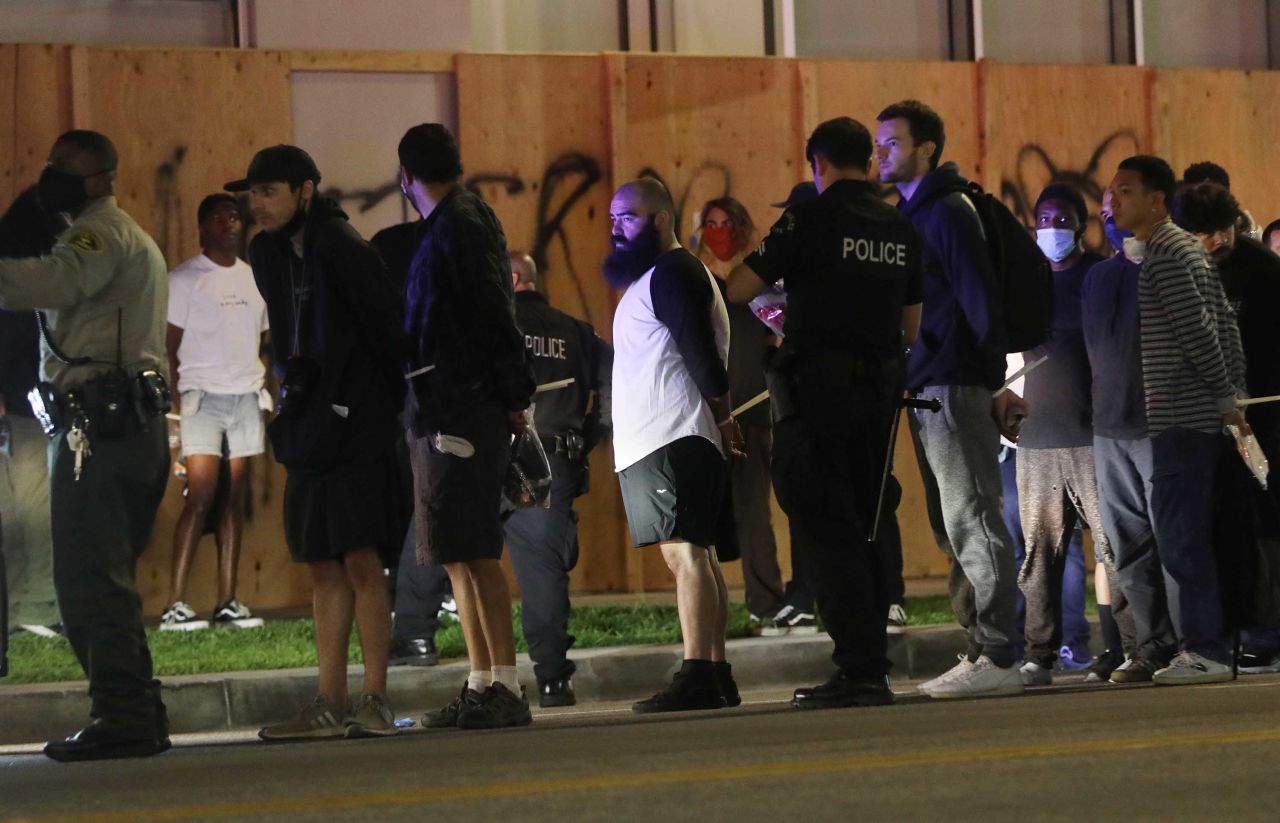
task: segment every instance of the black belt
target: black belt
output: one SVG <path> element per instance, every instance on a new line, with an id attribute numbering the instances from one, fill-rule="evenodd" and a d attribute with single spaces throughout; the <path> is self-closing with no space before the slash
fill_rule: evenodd
<path id="1" fill-rule="evenodd" d="M 152 368 L 133 373 L 115 370 L 61 391 L 46 382 L 39 383 L 28 395 L 34 412 L 46 435 L 52 438 L 70 429 L 78 420 L 89 425 L 91 433 L 109 438 L 124 436 L 132 431 L 148 429 L 150 419 L 165 414 L 171 406 L 165 377 Z"/>
<path id="2" fill-rule="evenodd" d="M 539 438 L 547 455 L 558 454 L 564 454 L 575 460 L 580 456 L 585 442 L 583 433 L 572 430 L 564 433 L 550 434 L 540 434 Z"/>

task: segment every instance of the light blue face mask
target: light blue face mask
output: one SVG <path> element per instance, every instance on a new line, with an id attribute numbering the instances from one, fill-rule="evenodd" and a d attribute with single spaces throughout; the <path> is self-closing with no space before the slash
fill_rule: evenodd
<path id="1" fill-rule="evenodd" d="M 1116 252 L 1124 250 L 1124 240 L 1133 236 L 1131 232 L 1121 229 L 1117 227 L 1112 217 L 1108 217 L 1104 222 L 1103 226 L 1105 235 L 1109 243 Z"/>
<path id="2" fill-rule="evenodd" d="M 1069 229 L 1055 228 L 1043 228 L 1036 231 L 1036 241 L 1043 254 L 1050 260 L 1054 262 L 1060 262 L 1070 255 L 1077 246 L 1075 232 Z"/>

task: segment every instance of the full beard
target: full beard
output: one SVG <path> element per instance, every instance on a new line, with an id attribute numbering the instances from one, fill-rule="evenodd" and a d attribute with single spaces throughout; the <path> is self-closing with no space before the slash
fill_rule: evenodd
<path id="1" fill-rule="evenodd" d="M 659 235 L 655 225 L 649 223 L 631 241 L 614 239 L 614 249 L 605 259 L 602 265 L 602 270 L 605 280 L 612 289 L 624 289 L 642 277 L 656 262 L 661 253 Z"/>

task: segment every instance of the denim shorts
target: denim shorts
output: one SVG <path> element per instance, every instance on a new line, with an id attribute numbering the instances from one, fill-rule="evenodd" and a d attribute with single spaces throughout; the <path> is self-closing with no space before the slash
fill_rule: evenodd
<path id="1" fill-rule="evenodd" d="M 181 393 L 181 429 L 182 455 L 224 455 L 223 444 L 225 435 L 228 458 L 242 458 L 261 454 L 264 450 L 264 433 L 263 416 L 257 393 L 236 395 L 216 394 L 193 389 Z"/>

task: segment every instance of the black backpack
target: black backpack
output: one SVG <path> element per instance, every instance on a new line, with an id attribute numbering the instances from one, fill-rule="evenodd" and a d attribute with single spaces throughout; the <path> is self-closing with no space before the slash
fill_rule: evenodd
<path id="1" fill-rule="evenodd" d="M 1007 352 L 1024 352 L 1044 343 L 1049 338 L 1053 300 L 1053 280 L 1049 263 L 1032 236 L 1023 224 L 999 198 L 987 193 L 979 184 L 969 181 L 966 188 L 960 191 L 972 202 L 983 228 L 1000 293 Z"/>

